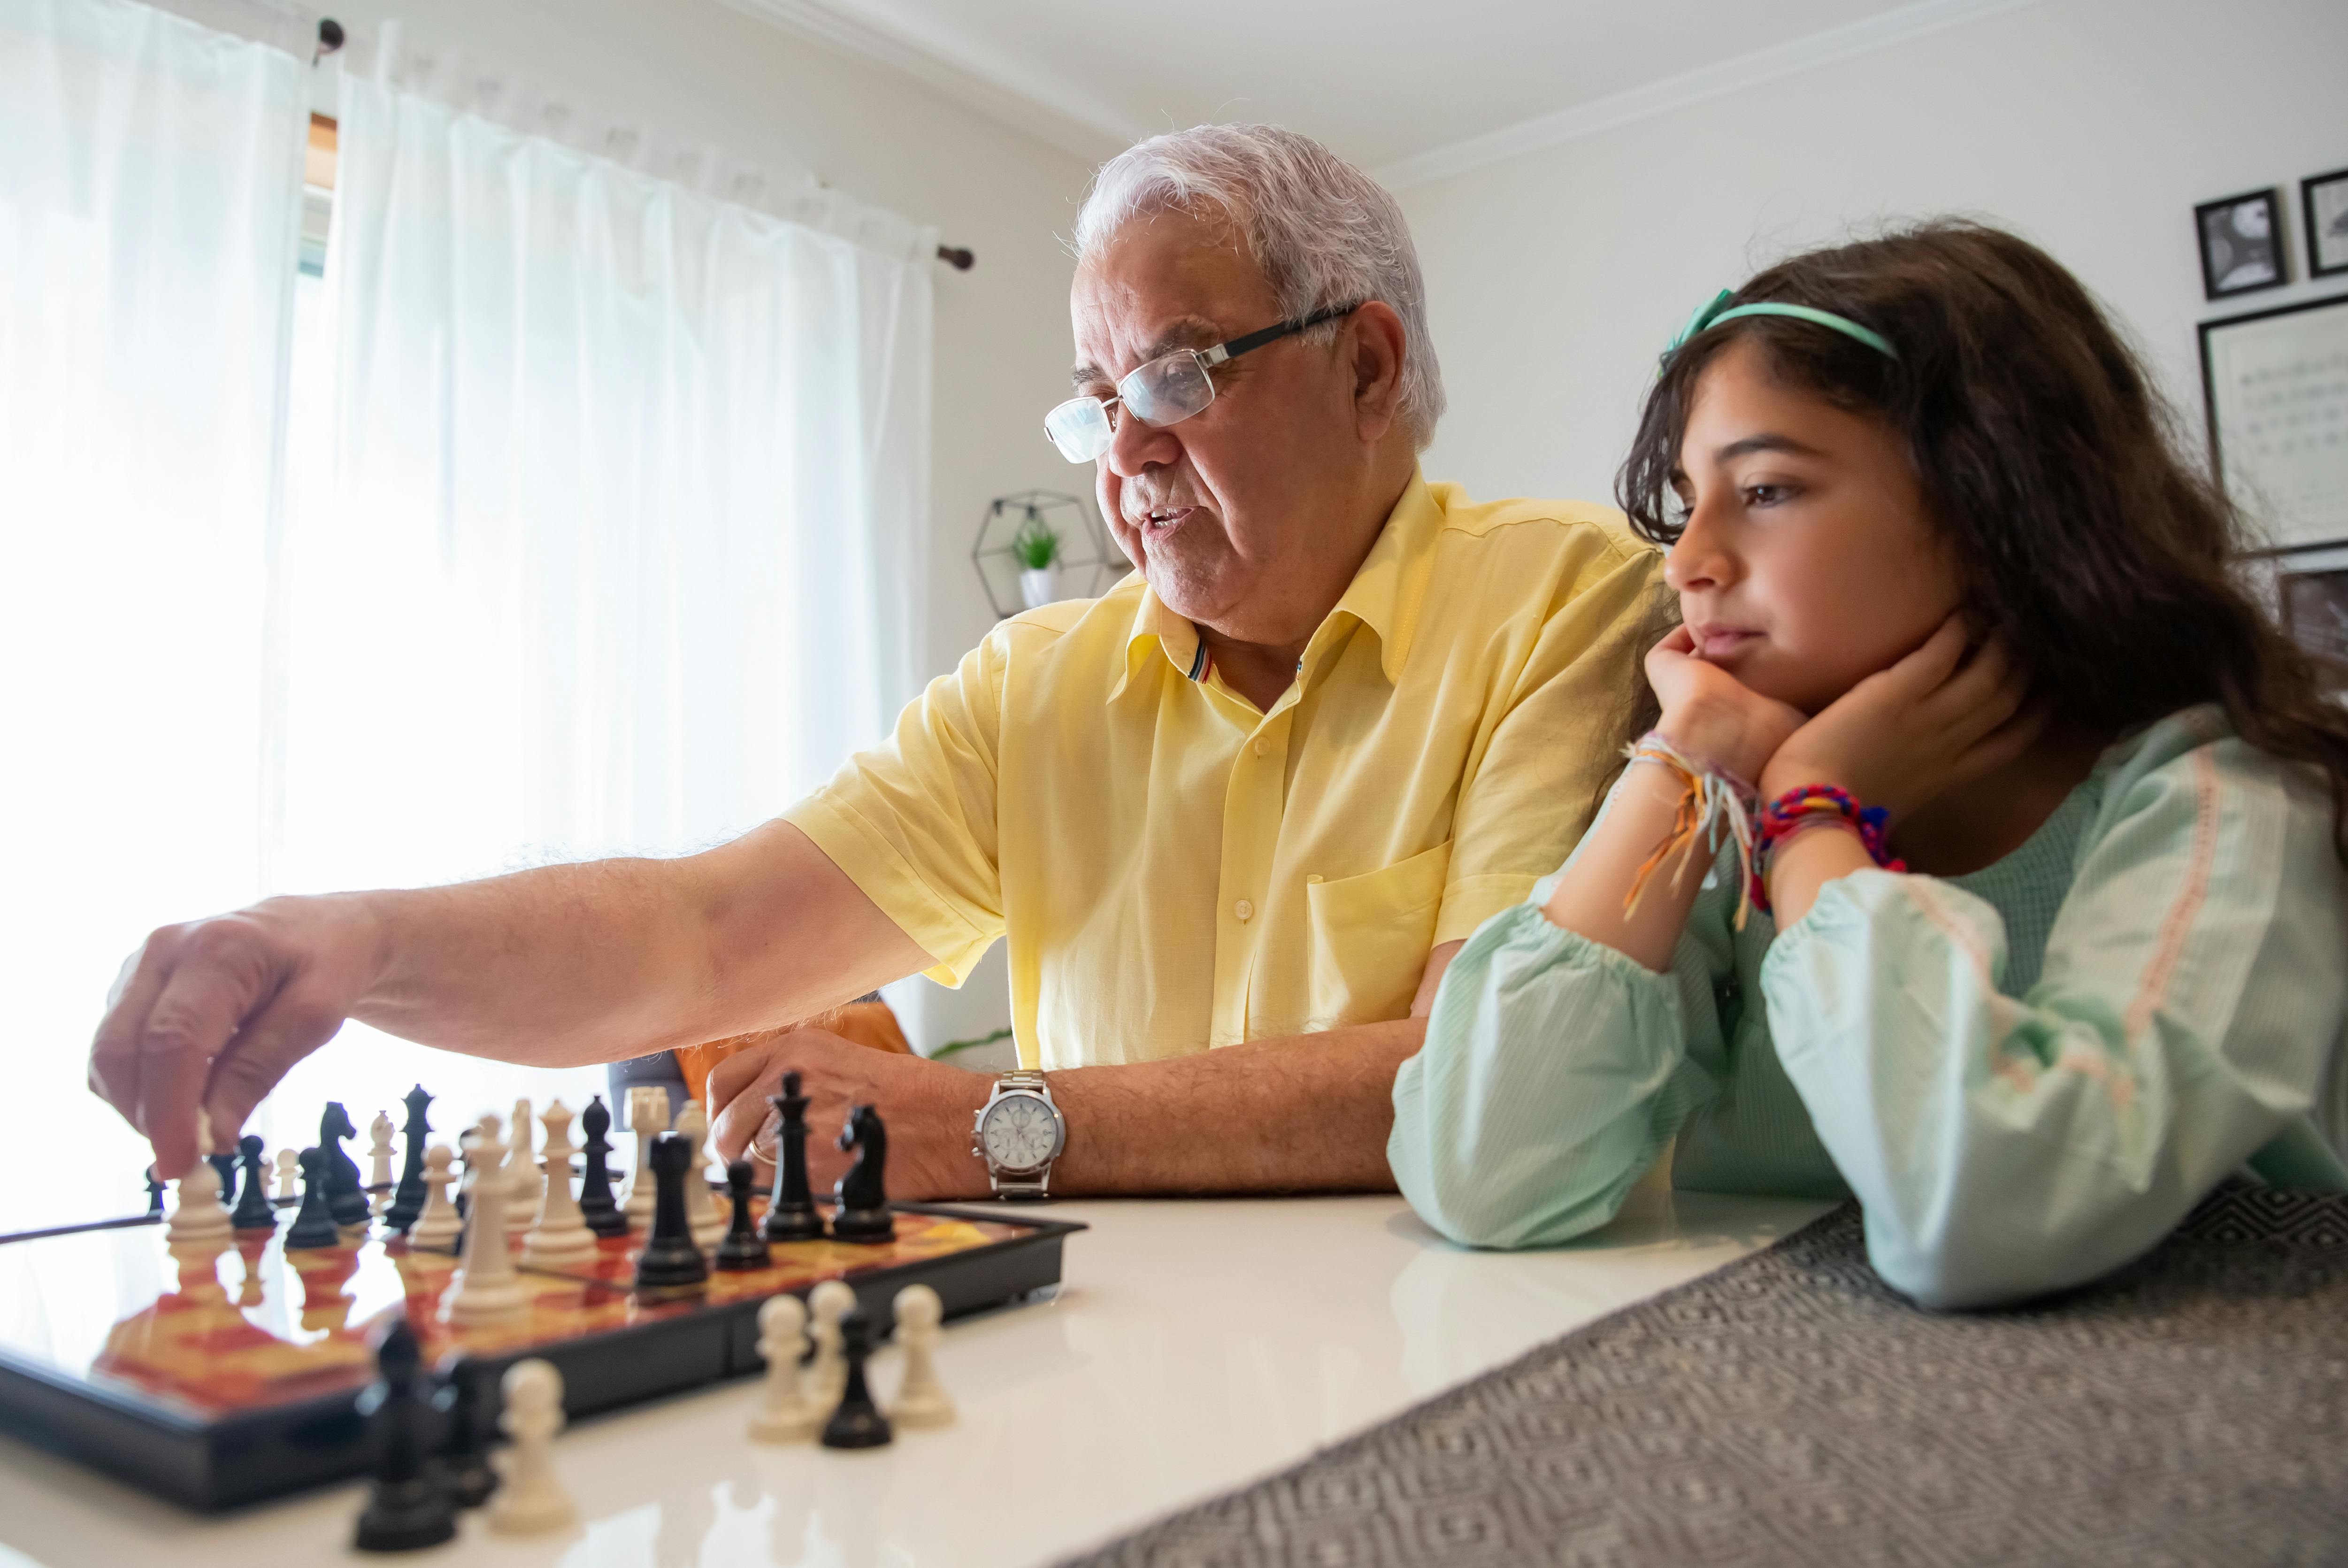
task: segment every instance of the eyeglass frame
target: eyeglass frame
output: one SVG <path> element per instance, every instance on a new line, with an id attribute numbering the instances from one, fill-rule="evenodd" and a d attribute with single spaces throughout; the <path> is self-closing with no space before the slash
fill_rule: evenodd
<path id="1" fill-rule="evenodd" d="M 1047 440 L 1071 463 L 1096 461 L 1113 445 L 1117 426 L 1108 415 L 1109 407 L 1127 404 L 1126 385 L 1157 366 L 1189 356 L 1197 361 L 1210 397 L 1196 409 L 1151 428 L 1165 428 L 1196 417 L 1214 403 L 1218 392 L 1210 371 L 1224 363 L 1292 335 L 1352 314 L 1367 301 L 1357 301 L 1351 304 L 1327 307 L 1303 318 L 1287 320 L 1207 348 L 1178 350 L 1140 365 L 1116 384 L 1117 395 L 1107 398 L 1082 396 L 1068 399 L 1048 410 L 1045 418 Z M 1070 457 L 1052 433 L 1051 419 L 1064 409 L 1088 403 L 1099 407 L 1110 438 L 1089 458 Z"/>

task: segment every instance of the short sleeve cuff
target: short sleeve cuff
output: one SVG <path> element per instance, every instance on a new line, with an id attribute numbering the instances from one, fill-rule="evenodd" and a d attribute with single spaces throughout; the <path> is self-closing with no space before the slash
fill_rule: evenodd
<path id="1" fill-rule="evenodd" d="M 934 961 L 924 976 L 953 988 L 961 986 L 994 942 L 995 934 L 978 929 L 925 883 L 911 862 L 827 786 L 784 812 L 782 818 L 798 828 L 896 924 Z"/>
<path id="2" fill-rule="evenodd" d="M 1529 875 L 1492 873 L 1468 877 L 1450 883 L 1444 891 L 1432 946 L 1468 937 L 1488 920 L 1503 910 L 1525 901 L 1539 879 Z"/>

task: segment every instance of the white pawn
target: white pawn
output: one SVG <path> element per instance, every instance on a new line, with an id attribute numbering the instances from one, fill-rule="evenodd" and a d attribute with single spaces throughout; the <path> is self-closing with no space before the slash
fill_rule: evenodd
<path id="1" fill-rule="evenodd" d="M 535 1164 L 532 1146 L 537 1127 L 532 1118 L 532 1103 L 527 1097 L 517 1099 L 510 1130 L 513 1143 L 504 1168 L 508 1181 L 508 1230 L 521 1232 L 530 1225 L 541 1202 L 541 1178 Z"/>
<path id="2" fill-rule="evenodd" d="M 688 1099 L 676 1119 L 674 1130 L 688 1140 L 690 1154 L 685 1174 L 687 1223 L 696 1246 L 705 1251 L 714 1249 L 728 1230 L 728 1221 L 716 1205 L 705 1166 L 705 1148 L 710 1126 L 698 1099 Z"/>
<path id="3" fill-rule="evenodd" d="M 392 1199 L 394 1125 L 386 1113 L 380 1110 L 370 1125 L 371 1167 L 368 1184 L 373 1193 L 373 1213 L 378 1217 L 388 1208 Z"/>
<path id="4" fill-rule="evenodd" d="M 407 1238 L 411 1246 L 444 1247 L 457 1240 L 463 1231 L 463 1222 L 449 1193 L 458 1178 L 451 1168 L 454 1160 L 450 1150 L 443 1145 L 431 1145 L 426 1150 L 424 1180 L 429 1190 L 427 1202 Z"/>
<path id="5" fill-rule="evenodd" d="M 546 1132 L 541 1159 L 545 1191 L 532 1227 L 524 1236 L 521 1263 L 534 1267 L 578 1263 L 594 1255 L 598 1247 L 595 1235 L 587 1226 L 572 1189 L 571 1159 L 576 1149 L 568 1133 L 574 1116 L 556 1099 L 541 1119 Z"/>
<path id="6" fill-rule="evenodd" d="M 576 1505 L 554 1471 L 551 1452 L 552 1439 L 564 1425 L 561 1375 L 544 1359 L 530 1358 L 516 1362 L 500 1379 L 504 1404 L 498 1424 L 512 1441 L 499 1467 L 503 1480 L 486 1510 L 489 1528 L 503 1534 L 536 1533 L 563 1529 L 576 1522 Z"/>
<path id="7" fill-rule="evenodd" d="M 464 1323 L 502 1318 L 521 1309 L 528 1300 L 508 1245 L 506 1217 L 510 1197 L 509 1174 L 501 1167 L 507 1151 L 499 1138 L 503 1128 L 492 1113 L 482 1118 L 473 1152 L 474 1171 L 469 1216 L 460 1264 L 443 1301 L 442 1311 L 451 1321 Z"/>
<path id="8" fill-rule="evenodd" d="M 760 1307 L 758 1349 L 767 1365 L 760 1406 L 748 1425 L 749 1437 L 763 1443 L 807 1440 L 815 1435 L 826 1415 L 801 1383 L 798 1365 L 806 1345 L 807 1307 L 796 1295 L 785 1295 L 772 1297 Z"/>
<path id="9" fill-rule="evenodd" d="M 275 1198 L 284 1201 L 294 1201 L 299 1198 L 299 1152 L 292 1149 L 281 1149 L 274 1157 L 276 1181 Z"/>
<path id="10" fill-rule="evenodd" d="M 232 1233 L 232 1221 L 221 1200 L 221 1181 L 217 1171 L 203 1155 L 209 1151 L 213 1142 L 208 1115 L 201 1109 L 197 1112 L 197 1159 L 191 1171 L 176 1183 L 177 1203 L 166 1224 L 167 1245 L 199 1244 L 229 1239 Z"/>
<path id="11" fill-rule="evenodd" d="M 669 1130 L 667 1090 L 659 1086 L 637 1086 L 628 1090 L 628 1126 L 637 1139 L 636 1157 L 624 1205 L 632 1233 L 644 1233 L 650 1230 L 655 1204 L 656 1181 L 648 1162 L 652 1141 L 660 1132 Z"/>
<path id="12" fill-rule="evenodd" d="M 954 1420 L 955 1408 L 938 1377 L 934 1365 L 934 1351 L 942 1333 L 942 1303 L 934 1288 L 918 1284 L 903 1287 L 893 1299 L 897 1340 L 904 1349 L 905 1366 L 896 1399 L 888 1409 L 889 1418 L 899 1426 L 920 1429 L 944 1426 Z"/>
<path id="13" fill-rule="evenodd" d="M 854 1290 L 836 1278 L 817 1284 L 808 1295 L 808 1306 L 812 1321 L 809 1331 L 814 1342 L 814 1360 L 810 1368 L 811 1396 L 826 1415 L 839 1406 L 845 1389 L 847 1373 L 840 1319 L 857 1305 Z"/>

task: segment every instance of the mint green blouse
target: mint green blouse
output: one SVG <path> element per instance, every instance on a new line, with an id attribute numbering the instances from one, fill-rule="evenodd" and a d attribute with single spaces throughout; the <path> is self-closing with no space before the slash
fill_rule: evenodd
<path id="1" fill-rule="evenodd" d="M 1828 882 L 1807 916 L 1781 934 L 1757 911 L 1738 933 L 1734 851 L 1725 850 L 1706 878 L 1668 975 L 1550 923 L 1541 912 L 1556 878 L 1478 928 L 1443 977 L 1422 1049 L 1397 1074 L 1389 1159 L 1399 1187 L 1423 1218 L 1454 1240 L 1497 1248 L 1554 1244 L 1602 1225 L 1667 1147 L 1675 1186 L 1710 1191 L 1860 1199 L 1871 1262 L 1887 1281 L 1928 1306 L 2004 1302 L 2090 1280 L 2150 1249 L 2230 1172 L 2277 1184 L 2348 1190 L 2348 886 L 2333 848 L 2333 809 L 2322 779 L 2235 739 L 2215 708 L 2179 713 L 2116 745 L 2021 849 L 1981 872 L 1950 879 L 1868 870 Z"/>

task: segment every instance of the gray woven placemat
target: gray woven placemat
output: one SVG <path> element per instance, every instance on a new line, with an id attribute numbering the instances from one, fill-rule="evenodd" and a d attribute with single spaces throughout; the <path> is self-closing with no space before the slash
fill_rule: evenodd
<path id="1" fill-rule="evenodd" d="M 1261 1483 L 1181 1512 L 1074 1563 L 1095 1568 L 1390 1568 L 1406 1564 L 1957 1564 L 1998 1563 L 2252 1564 L 2348 1563 L 2348 1197 L 2231 1187 L 2212 1197 L 2156 1253 L 2099 1285 L 2031 1308 L 1991 1314 L 1929 1315 L 1891 1293 L 1867 1266 L 1857 1208 L 1847 1205 L 1772 1248 L 1587 1327 Z"/>

